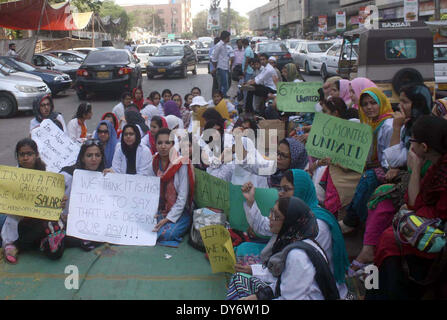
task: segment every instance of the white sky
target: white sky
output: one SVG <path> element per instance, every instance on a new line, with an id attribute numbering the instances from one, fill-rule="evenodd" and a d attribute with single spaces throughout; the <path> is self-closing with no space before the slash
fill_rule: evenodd
<path id="1" fill-rule="evenodd" d="M 239 12 L 240 16 L 241 15 L 247 16 L 248 12 L 269 2 L 269 0 L 231 0 L 231 8 Z M 166 4 L 170 2 L 167 0 L 114 0 L 119 5 L 127 5 L 150 4 Z M 192 0 L 192 14 L 193 18 L 199 11 L 209 8 L 210 2 L 209 0 Z M 221 0 L 221 4 L 220 7 L 224 10 L 227 6 L 227 0 Z"/>

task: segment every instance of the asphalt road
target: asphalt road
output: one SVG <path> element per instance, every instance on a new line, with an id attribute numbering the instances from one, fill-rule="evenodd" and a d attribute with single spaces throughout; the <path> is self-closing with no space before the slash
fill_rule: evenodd
<path id="1" fill-rule="evenodd" d="M 169 89 L 174 93 L 179 93 L 182 97 L 194 87 L 198 87 L 202 89 L 202 94 L 207 100 L 211 99 L 212 83 L 212 79 L 208 73 L 206 62 L 199 65 L 197 76 L 189 72 L 187 79 L 169 78 L 171 79 L 161 78 L 149 80 L 143 74 L 143 91 L 146 97 L 150 92 L 155 90 L 160 92 L 165 89 Z M 19 112 L 15 117 L 7 119 L 0 119 L 0 164 L 14 166 L 17 164 L 14 154 L 14 149 L 17 142 L 21 139 L 29 136 L 29 122 L 33 117 L 32 112 Z M 110 112 L 119 101 L 119 97 L 103 95 L 104 96 L 93 97 L 91 101 L 93 108 L 93 115 L 92 119 L 87 121 L 88 132 L 93 132 L 102 115 L 106 112 Z M 72 119 L 80 102 L 74 90 L 68 90 L 65 94 L 61 93 L 56 96 L 54 100 L 55 104 L 55 111 L 62 113 L 66 123 Z M 311 76 L 305 76 L 306 81 L 321 81 L 320 75 L 313 75 Z"/>

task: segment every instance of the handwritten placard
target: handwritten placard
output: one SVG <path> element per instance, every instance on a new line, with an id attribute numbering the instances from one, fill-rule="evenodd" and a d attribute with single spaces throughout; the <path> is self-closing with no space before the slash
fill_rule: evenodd
<path id="1" fill-rule="evenodd" d="M 62 211 L 61 204 L 64 194 L 65 187 L 64 176 L 59 174 L 36 170 L 32 170 L 20 168 L 4 166 L 0 166 L 0 212 L 6 214 L 22 216 L 35 218 L 54 221 L 58 220 Z"/>
<path id="2" fill-rule="evenodd" d="M 194 199 L 196 203 L 199 208 L 210 207 L 223 210 L 227 214 L 229 214 L 230 208 L 230 196 L 229 183 L 221 179 L 215 177 L 201 170 L 195 169 L 195 194 Z"/>
<path id="3" fill-rule="evenodd" d="M 319 95 L 318 90 L 322 87 L 322 83 L 318 82 L 300 82 L 296 83 L 292 82 L 279 82 L 277 86 L 277 104 L 278 110 L 285 112 L 315 112 L 315 106 L 319 101 Z"/>
<path id="4" fill-rule="evenodd" d="M 236 264 L 236 260 L 230 234 L 228 230 L 223 225 L 213 225 L 201 228 L 200 229 L 200 233 L 207 252 L 213 273 L 225 272 L 234 273 L 235 271 L 234 265 Z"/>
<path id="5" fill-rule="evenodd" d="M 157 238 L 157 233 L 152 231 L 156 224 L 156 215 L 159 202 L 160 186 L 160 178 L 137 175 L 110 174 L 104 175 L 99 172 L 80 170 L 75 170 L 73 178 L 68 217 L 67 234 L 81 239 L 102 242 L 125 245 L 155 246 Z"/>
<path id="6" fill-rule="evenodd" d="M 40 156 L 47 166 L 47 171 L 55 172 L 58 173 L 63 167 L 72 165 L 76 162 L 81 146 L 79 142 L 74 141 L 65 133 L 61 130 L 50 120 L 46 119 L 36 128 L 31 131 L 31 136 L 38 146 Z"/>
<path id="7" fill-rule="evenodd" d="M 306 145 L 306 149 L 309 155 L 319 159 L 326 158 L 330 158 L 332 163 L 336 163 L 357 172 L 362 173 L 371 147 L 373 136 L 371 127 L 365 124 L 361 124 L 331 116 L 321 113 L 317 113 L 314 120 Z"/>

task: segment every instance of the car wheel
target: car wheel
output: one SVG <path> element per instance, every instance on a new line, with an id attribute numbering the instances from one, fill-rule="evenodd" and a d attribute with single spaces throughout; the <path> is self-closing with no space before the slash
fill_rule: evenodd
<path id="1" fill-rule="evenodd" d="M 0 93 L 0 118 L 12 117 L 17 111 L 17 106 L 15 100 L 10 94 L 6 93 Z"/>
<path id="2" fill-rule="evenodd" d="M 328 77 L 327 69 L 325 64 L 323 64 L 321 68 L 321 70 L 320 74 L 323 80 L 326 79 L 327 75 Z"/>
<path id="3" fill-rule="evenodd" d="M 82 91 L 77 91 L 77 95 L 79 100 L 87 100 L 87 93 L 83 91 L 81 92 Z"/>
<path id="4" fill-rule="evenodd" d="M 197 75 L 197 65 L 195 65 L 193 72 L 192 70 L 193 75 Z"/>
<path id="5" fill-rule="evenodd" d="M 305 65 L 305 74 L 310 75 L 310 70 L 308 62 L 306 60 Z"/>

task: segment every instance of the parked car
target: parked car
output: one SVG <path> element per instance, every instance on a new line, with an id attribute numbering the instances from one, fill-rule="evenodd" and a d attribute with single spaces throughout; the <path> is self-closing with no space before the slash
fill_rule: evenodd
<path id="1" fill-rule="evenodd" d="M 51 54 L 41 53 L 43 54 L 36 54 L 33 56 L 31 61 L 35 66 L 50 69 L 48 70 L 53 70 L 68 74 L 73 81 L 77 80 L 76 79 L 76 73 L 80 66 L 79 63 L 72 62 L 68 63 L 58 58 Z"/>
<path id="2" fill-rule="evenodd" d="M 92 51 L 94 51 L 98 50 L 97 48 L 89 47 L 84 47 L 80 48 L 74 48 L 73 50 L 87 55 L 89 53 Z"/>
<path id="3" fill-rule="evenodd" d="M 75 86 L 79 99 L 85 100 L 88 94 L 102 92 L 110 92 L 121 93 L 125 91 L 131 91 L 137 87 L 141 87 L 142 83 L 142 73 L 140 65 L 129 51 L 124 49 L 115 49 L 110 51 L 100 50 L 92 52 L 88 55 L 77 72 L 77 78 Z"/>
<path id="4" fill-rule="evenodd" d="M 435 78 L 436 86 L 438 91 L 447 91 L 447 44 L 435 44 L 434 47 L 434 62 Z"/>
<path id="5" fill-rule="evenodd" d="M 341 53 L 342 43 L 336 43 L 323 54 L 320 59 L 321 63 L 320 74 L 323 80 L 328 76 L 338 75 L 340 74 L 339 69 L 339 64 Z M 347 46 L 344 47 L 343 58 L 350 61 L 355 64 L 358 59 L 358 55 L 359 49 L 358 44 L 353 44 L 353 48 L 352 52 Z"/>
<path id="6" fill-rule="evenodd" d="M 52 54 L 62 60 L 63 60 L 68 63 L 72 62 L 81 64 L 84 61 L 87 54 L 82 53 L 72 50 L 55 50 L 53 51 L 45 52 L 51 54 Z"/>
<path id="7" fill-rule="evenodd" d="M 294 50 L 295 50 L 296 46 L 300 43 L 305 42 L 305 40 L 303 39 L 286 39 L 288 40 L 284 40 L 283 42 L 286 46 L 290 52 Z"/>
<path id="8" fill-rule="evenodd" d="M 30 74 L 19 72 L 0 62 L 0 118 L 11 117 L 18 111 L 27 110 L 33 110 L 33 104 L 34 100 L 47 94 L 51 94 L 49 87 L 38 77 Z"/>
<path id="9" fill-rule="evenodd" d="M 270 41 L 268 42 L 260 42 L 256 44 L 255 51 L 256 54 L 264 53 L 268 55 L 269 57 L 274 56 L 277 60 L 277 66 L 280 71 L 285 65 L 289 63 L 293 63 L 292 57 L 286 46 L 282 42 L 278 41 Z"/>
<path id="10" fill-rule="evenodd" d="M 262 36 L 256 36 L 252 38 L 251 37 L 251 41 L 259 42 L 268 41 L 269 39 L 268 37 Z"/>
<path id="11" fill-rule="evenodd" d="M 306 41 L 298 44 L 294 51 L 292 52 L 294 61 L 300 68 L 304 70 L 306 74 L 310 74 L 313 72 L 320 72 L 321 68 L 321 56 L 325 54 L 327 50 L 331 47 L 333 43 L 327 42 Z"/>
<path id="12" fill-rule="evenodd" d="M 149 59 L 149 57 L 154 55 L 158 49 L 159 45 L 140 45 L 136 48 L 135 53 L 136 57 L 140 60 L 140 64 L 145 67 L 144 68 L 143 70 L 145 70 L 145 68 Z"/>
<path id="13" fill-rule="evenodd" d="M 214 42 L 198 42 L 196 46 L 196 53 L 198 61 L 199 62 L 206 60 L 209 60 L 209 52 L 212 47 L 214 44 Z"/>
<path id="14" fill-rule="evenodd" d="M 147 66 L 147 70 L 146 70 L 148 79 L 152 79 L 156 75 L 164 75 L 168 76 L 173 75 L 178 75 L 184 78 L 188 77 L 186 72 L 191 71 L 195 76 L 197 73 L 197 63 L 198 63 L 196 55 L 189 45 L 176 45 L 168 44 L 160 47 L 154 56 L 150 57 Z"/>
<path id="15" fill-rule="evenodd" d="M 62 91 L 64 91 L 70 88 L 72 84 L 72 81 L 69 75 L 55 71 L 45 69 L 41 69 L 25 61 L 18 57 L 5 56 L 0 58 L 0 63 L 6 65 L 11 68 L 15 69 L 17 71 L 22 72 L 40 77 L 49 87 L 53 96 Z"/>

